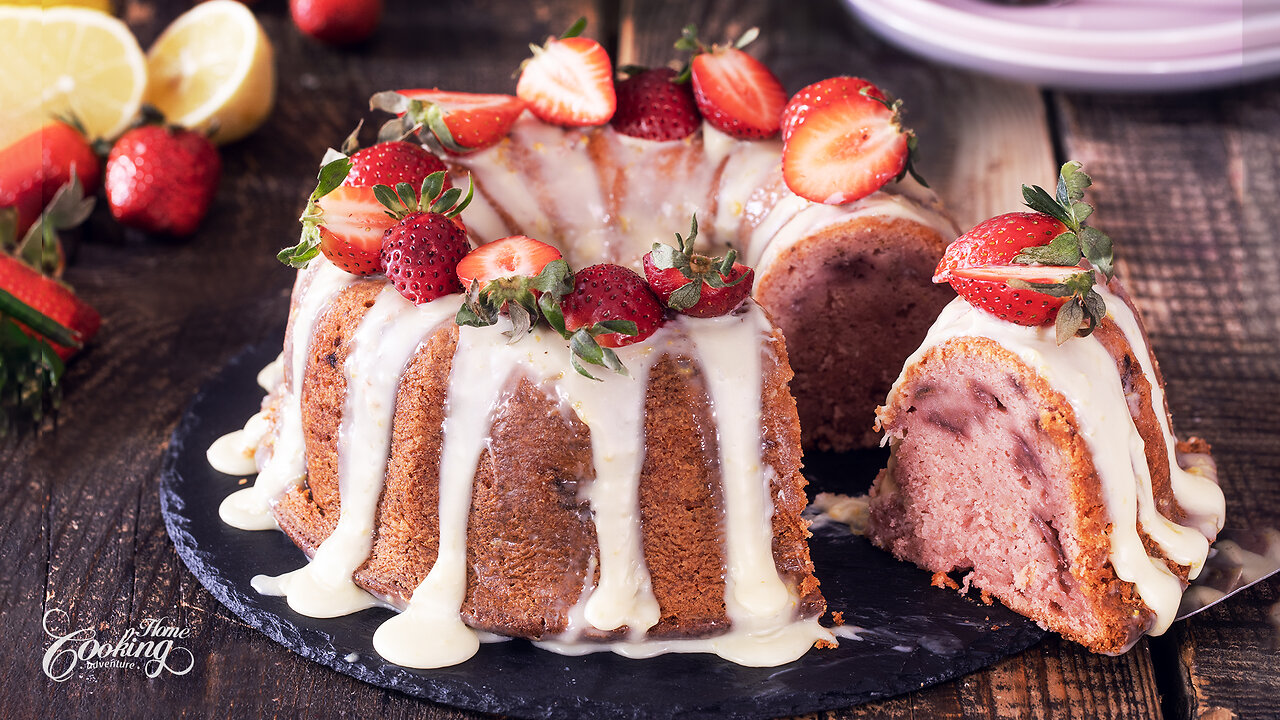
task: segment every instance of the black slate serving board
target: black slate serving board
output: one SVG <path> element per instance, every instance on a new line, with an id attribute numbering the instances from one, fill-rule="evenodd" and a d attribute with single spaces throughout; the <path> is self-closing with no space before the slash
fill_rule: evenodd
<path id="1" fill-rule="evenodd" d="M 240 427 L 262 400 L 254 376 L 279 351 L 279 338 L 245 349 L 199 392 L 173 435 L 159 486 L 165 524 L 178 553 L 199 581 L 236 616 L 296 653 L 365 682 L 443 704 L 524 718 L 765 718 L 837 708 L 904 693 L 964 675 L 1036 644 L 1046 632 L 1000 605 L 988 606 L 929 585 L 929 574 L 896 560 L 835 524 L 816 528 L 810 549 L 830 610 L 843 612 L 845 623 L 867 629 L 858 640 L 843 639 L 836 650 L 813 650 L 794 663 L 772 668 L 746 668 L 706 655 L 667 655 L 645 660 L 629 660 L 606 652 L 571 658 L 540 650 L 521 640 L 483 645 L 476 657 L 458 666 L 434 670 L 413 670 L 386 663 L 372 650 L 372 633 L 391 612 L 377 608 L 336 619 L 313 619 L 293 613 L 282 598 L 260 596 L 249 587 L 254 574 L 279 574 L 300 567 L 305 557 L 281 532 L 244 532 L 221 523 L 216 510 L 222 499 L 241 485 L 207 465 L 205 450 L 217 437 Z M 863 492 L 884 460 L 880 452 L 814 455 L 806 458 L 812 491 Z"/>

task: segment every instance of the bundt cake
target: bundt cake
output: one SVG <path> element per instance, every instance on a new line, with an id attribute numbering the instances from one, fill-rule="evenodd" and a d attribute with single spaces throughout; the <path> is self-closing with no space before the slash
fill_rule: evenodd
<path id="1" fill-rule="evenodd" d="M 831 90 L 798 94 L 790 105 L 773 75 L 734 45 L 706 47 L 693 40 L 692 88 L 668 70 L 646 71 L 617 83 L 601 47 L 572 33 L 549 41 L 523 68 L 516 97 L 426 90 L 375 95 L 374 105 L 397 113 L 373 147 L 330 153 L 304 213 L 302 239 L 278 257 L 299 268 L 281 361 L 260 378 L 269 394 L 258 416 L 209 450 L 214 466 L 234 475 L 259 471 L 256 483 L 227 497 L 219 512 L 235 528 L 283 530 L 311 558 L 307 567 L 280 577 L 254 579 L 259 591 L 284 595 L 294 611 L 326 618 L 382 602 L 402 610 L 375 634 L 375 648 L 394 663 L 435 668 L 467 660 L 485 633 L 529 639 L 566 654 L 605 649 L 631 656 L 706 651 L 748 665 L 780 665 L 835 637 L 818 622 L 826 607 L 808 555 L 801 431 L 818 447 L 851 447 L 868 441 L 873 405 L 893 380 L 888 368 L 916 346 L 946 295 L 927 283 L 951 226 L 910 166 L 914 141 L 893 104 L 865 80 L 836 78 Z M 816 180 L 804 160 L 787 165 L 786 151 L 821 141 L 836 144 Z M 691 232 L 674 247 L 659 245 L 692 218 Z M 852 115 L 836 136 L 810 129 Z M 713 83 L 724 73 L 752 82 Z M 786 122 L 786 141 L 770 140 Z"/>
<path id="2" fill-rule="evenodd" d="M 1059 208 L 1039 204 L 1068 222 L 1041 213 L 1017 213 L 984 222 L 950 246 L 937 279 L 951 282 L 963 294 L 944 309 L 919 349 L 909 359 L 876 417 L 892 456 L 871 490 L 868 535 L 875 544 L 934 573 L 965 572 L 964 587 L 978 587 L 1012 608 L 1098 653 L 1124 653 L 1143 633 L 1160 634 L 1172 623 L 1188 580 L 1197 576 L 1224 519 L 1225 503 L 1204 441 L 1177 442 L 1171 429 L 1161 377 L 1138 313 L 1116 281 L 1093 288 L 1093 273 L 1110 274 L 1110 247 L 1074 249 L 1049 267 L 1007 263 L 1028 247 L 1098 236 L 1070 211 L 1080 194 L 1065 191 Z M 1079 181 L 1078 166 L 1070 163 L 1063 176 Z M 1051 288 L 1057 270 L 1064 282 Z M 1066 289 L 1055 297 L 1039 291 Z"/>
<path id="3" fill-rule="evenodd" d="M 286 594 L 294 610 L 321 618 L 345 614 L 383 601 L 406 611 L 375 638 L 378 651 L 399 664 L 427 667 L 458 663 L 475 651 L 476 630 L 550 642 L 567 651 L 574 640 L 609 640 L 620 653 L 650 654 L 670 649 L 711 652 L 745 664 L 774 664 L 794 659 L 827 634 L 816 622 L 825 607 L 807 552 L 797 413 L 786 387 L 790 374 L 782 336 L 752 302 L 727 317 L 671 321 L 647 341 L 618 350 L 631 376 L 605 375 L 600 384 L 570 371 L 565 343 L 541 330 L 511 345 L 500 327 L 459 327 L 452 321 L 462 301 L 456 294 L 414 307 L 383 279 L 359 279 L 318 258 L 298 279 L 280 371 L 265 373 L 271 389 L 261 417 L 248 425 L 265 434 L 227 442 L 231 459 L 253 447 L 261 470 L 255 484 L 228 497 L 220 510 L 225 522 L 244 529 L 281 528 L 313 559 L 302 571 L 254 583 L 261 589 Z M 233 474 L 250 471 L 215 453 L 215 465 Z"/>

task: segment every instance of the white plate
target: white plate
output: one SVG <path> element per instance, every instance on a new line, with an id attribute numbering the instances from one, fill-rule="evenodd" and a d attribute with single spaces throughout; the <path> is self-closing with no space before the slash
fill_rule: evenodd
<path id="1" fill-rule="evenodd" d="M 1268 13 L 1250 10 L 1247 17 L 1239 2 L 1207 3 L 1202 0 L 1155 0 L 1164 4 L 1157 13 L 1149 0 L 1077 0 L 1069 5 L 1054 7 L 1013 7 L 994 5 L 977 0 L 877 0 L 859 5 L 875 7 L 879 15 L 890 14 L 934 28 L 946 28 L 969 39 L 1034 50 L 1112 58 L 1149 59 L 1218 54 L 1280 45 L 1280 0 Z"/>
<path id="2" fill-rule="evenodd" d="M 1151 28 L 1100 26 L 1097 17 L 1115 18 L 1115 2 L 1100 15 L 1087 14 L 1087 2 L 1075 7 L 1018 8 L 1036 13 L 1037 22 L 1021 25 L 1021 30 L 1009 31 L 1007 15 L 999 14 L 993 25 L 990 14 L 965 13 L 959 6 L 977 4 L 978 0 L 845 0 L 861 21 L 895 44 L 933 60 L 1022 81 L 1063 88 L 1121 91 L 1174 91 L 1230 85 L 1280 74 L 1280 42 L 1254 44 L 1245 50 L 1241 34 L 1236 35 L 1237 42 L 1222 49 L 1222 24 L 1202 23 L 1197 30 L 1174 19 L 1188 4 L 1203 5 L 1199 0 L 1170 0 L 1169 12 L 1145 12 L 1133 17 L 1148 17 Z M 1118 56 L 1101 51 L 1122 39 L 1124 34 L 1135 37 L 1161 37 L 1150 45 L 1176 54 L 1132 53 L 1138 57 Z M 1250 16 L 1248 25 L 1261 24 L 1264 34 L 1280 22 L 1280 12 L 1269 12 Z M 991 32 L 1020 32 L 1034 39 L 1015 44 L 992 39 Z M 1066 32 L 1051 25 L 1056 10 L 1060 21 L 1073 23 L 1077 28 Z M 1076 41 L 1103 43 L 1087 53 Z M 931 16 L 909 15 L 905 10 L 919 11 L 931 7 Z M 983 5 L 984 10 L 1010 11 L 1014 9 Z M 1198 39 L 1197 52 L 1183 52 Z M 1170 44 L 1170 38 L 1181 35 L 1183 41 Z M 1043 33 L 1049 33 L 1058 39 L 1051 43 Z M 1131 5 L 1151 0 L 1128 0 Z M 1235 18 L 1235 28 L 1241 28 L 1241 19 Z"/>

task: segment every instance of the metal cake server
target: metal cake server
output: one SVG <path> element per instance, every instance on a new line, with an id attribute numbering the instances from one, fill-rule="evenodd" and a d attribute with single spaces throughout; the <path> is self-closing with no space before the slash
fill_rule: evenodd
<path id="1" fill-rule="evenodd" d="M 1257 583 L 1280 572 L 1280 529 L 1249 530 L 1224 528 L 1211 548 L 1201 573 L 1189 586 L 1183 595 L 1176 619 L 1181 620 L 1200 612 Z"/>

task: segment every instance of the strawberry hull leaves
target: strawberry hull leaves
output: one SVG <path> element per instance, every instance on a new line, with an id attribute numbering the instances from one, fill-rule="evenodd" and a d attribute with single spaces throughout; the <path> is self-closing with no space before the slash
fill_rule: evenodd
<path id="1" fill-rule="evenodd" d="M 351 169 L 352 163 L 349 157 L 342 156 L 324 165 L 319 172 L 317 185 L 310 196 L 305 210 L 300 218 L 304 228 L 299 243 L 280 251 L 276 258 L 282 263 L 297 269 L 305 268 L 309 262 L 319 254 L 321 238 L 319 230 L 323 217 L 318 205 L 319 200 L 333 191 L 343 183 Z"/>
<path id="2" fill-rule="evenodd" d="M 1103 232 L 1084 223 L 1093 213 L 1094 208 L 1083 200 L 1085 190 L 1092 185 L 1091 178 L 1084 172 L 1080 163 L 1071 160 L 1062 166 L 1055 195 L 1051 195 L 1042 187 L 1024 185 L 1022 189 L 1025 204 L 1032 209 L 1060 220 L 1069 229 L 1046 246 L 1025 249 L 1014 261 L 1021 263 L 1034 263 L 1058 265 L 1073 265 L 1085 258 L 1109 280 L 1114 274 L 1113 241 Z"/>
<path id="3" fill-rule="evenodd" d="M 676 232 L 676 247 L 654 242 L 653 249 L 643 258 L 643 268 L 650 287 L 658 297 L 668 307 L 693 317 L 715 317 L 727 313 L 741 303 L 749 293 L 754 277 L 753 269 L 735 262 L 737 252 L 731 249 L 724 256 L 712 258 L 695 253 L 694 246 L 698 233 L 697 217 L 693 215 L 689 235 L 685 238 Z"/>
<path id="4" fill-rule="evenodd" d="M 566 261 L 559 259 L 549 263 L 533 278 L 516 276 L 496 279 L 482 285 L 474 280 L 468 289 L 466 299 L 456 317 L 456 323 L 463 326 L 482 327 L 495 324 L 502 310 L 506 309 L 513 323 L 513 329 L 505 334 L 513 343 L 522 338 L 542 319 L 547 319 L 548 325 L 567 338 L 564 328 L 563 316 L 557 300 L 573 290 L 573 276 Z"/>
<path id="5" fill-rule="evenodd" d="M 613 349 L 601 346 L 596 339 L 599 335 L 610 334 L 618 334 L 632 337 L 638 334 L 636 322 L 624 320 L 606 320 L 589 327 L 580 328 L 569 336 L 571 356 L 570 361 L 573 368 L 580 374 L 592 380 L 599 380 L 582 367 L 579 360 L 607 368 L 621 375 L 629 376 L 629 373 Z"/>

